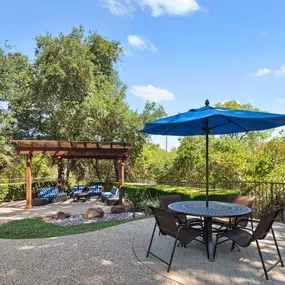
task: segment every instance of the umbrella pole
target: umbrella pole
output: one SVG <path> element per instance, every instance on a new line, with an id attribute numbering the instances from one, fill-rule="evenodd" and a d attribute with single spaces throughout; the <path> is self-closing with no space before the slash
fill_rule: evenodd
<path id="1" fill-rule="evenodd" d="M 209 164 L 208 166 L 209 162 L 209 151 L 208 153 L 209 145 L 209 133 L 207 130 L 206 135 L 206 207 L 208 207 L 209 201 L 208 202 L 209 186 Z"/>

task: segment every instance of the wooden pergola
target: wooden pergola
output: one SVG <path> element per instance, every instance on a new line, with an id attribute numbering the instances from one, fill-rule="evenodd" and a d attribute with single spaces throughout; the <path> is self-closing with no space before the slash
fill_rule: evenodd
<path id="1" fill-rule="evenodd" d="M 31 166 L 32 156 L 38 154 L 45 154 L 57 157 L 58 163 L 58 188 L 61 192 L 63 188 L 63 159 L 89 159 L 112 160 L 118 161 L 119 171 L 119 183 L 121 187 L 124 183 L 124 170 L 125 162 L 129 155 L 130 143 L 122 142 L 92 142 L 70 141 L 39 140 L 38 140 L 9 140 L 16 144 L 18 153 L 26 156 L 26 209 L 32 209 L 32 177 Z M 120 203 L 121 201 L 121 194 L 120 196 Z"/>

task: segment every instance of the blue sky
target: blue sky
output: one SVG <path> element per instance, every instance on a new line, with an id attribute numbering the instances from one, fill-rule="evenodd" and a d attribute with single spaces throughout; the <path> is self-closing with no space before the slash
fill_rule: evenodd
<path id="1" fill-rule="evenodd" d="M 72 26 L 83 25 L 86 30 L 96 30 L 105 37 L 120 41 L 125 50 L 125 54 L 118 66 L 122 81 L 129 87 L 127 101 L 133 109 L 142 109 L 147 98 L 158 102 L 164 106 L 168 114 L 172 114 L 199 107 L 204 104 L 205 99 L 209 99 L 212 105 L 232 98 L 242 103 L 247 103 L 270 112 L 285 113 L 285 0 L 270 1 L 266 0 L 238 0 L 234 1 L 222 0 L 89 0 L 82 1 L 74 0 L 25 1 L 4 0 L 1 3 L 0 32 L 0 41 L 9 40 L 16 50 L 23 52 L 32 58 L 35 45 L 34 37 L 47 31 L 56 34 L 60 32 L 69 32 Z M 176 139 L 170 139 L 169 145 L 176 145 Z"/>

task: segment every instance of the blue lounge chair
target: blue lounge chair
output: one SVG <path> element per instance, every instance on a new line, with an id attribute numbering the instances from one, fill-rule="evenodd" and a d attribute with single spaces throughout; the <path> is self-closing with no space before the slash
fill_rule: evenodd
<path id="1" fill-rule="evenodd" d="M 58 192 L 58 191 L 57 187 L 48 187 L 44 188 L 40 188 L 40 193 L 39 197 L 42 198 L 44 198 L 49 200 L 49 202 L 55 202 L 62 201 L 66 200 L 67 194 L 63 192 Z"/>
<path id="2" fill-rule="evenodd" d="M 100 196 L 102 191 L 102 186 L 100 185 L 92 185 L 90 188 L 89 193 L 88 191 L 89 196 Z"/>
<path id="3" fill-rule="evenodd" d="M 101 196 L 103 199 L 112 198 L 117 198 L 119 195 L 119 189 L 115 187 L 113 187 L 111 191 L 112 192 L 103 192 L 102 191 Z"/>
<path id="4" fill-rule="evenodd" d="M 70 196 L 71 198 L 74 197 L 75 194 L 82 193 L 82 192 L 85 188 L 85 186 L 83 185 L 76 185 L 72 188 L 74 189 L 70 192 Z"/>

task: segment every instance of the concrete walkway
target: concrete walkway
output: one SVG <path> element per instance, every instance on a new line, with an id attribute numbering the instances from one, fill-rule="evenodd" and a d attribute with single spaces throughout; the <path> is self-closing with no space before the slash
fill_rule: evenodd
<path id="1" fill-rule="evenodd" d="M 25 200 L 6 203 L 0 204 L 0 223 L 7 222 L 11 220 L 17 220 L 30 217 L 35 217 L 39 216 L 43 217 L 48 215 L 55 214 L 59 211 L 65 211 L 75 213 L 79 213 L 84 214 L 88 208 L 93 207 L 98 207 L 102 208 L 104 212 L 109 212 L 111 207 L 105 205 L 107 204 L 102 203 L 95 198 L 93 198 L 89 201 L 84 202 L 82 201 L 74 202 L 73 199 L 69 199 L 63 202 L 55 203 L 48 204 L 43 206 L 36 206 L 29 210 L 25 210 Z"/>
<path id="2" fill-rule="evenodd" d="M 106 285 L 112 285 L 116 284 L 125 285 L 177 285 L 177 283 L 169 280 L 161 276 L 149 269 L 138 260 L 132 250 L 133 237 L 140 232 L 146 232 L 153 221 L 145 220 L 136 221 L 94 232 L 70 236 L 54 238 L 26 240 L 0 240 L 0 285 L 75 285 L 79 284 Z"/>
<path id="3" fill-rule="evenodd" d="M 154 226 L 154 219 L 146 231 L 142 231 L 136 235 L 133 245 L 133 249 L 138 258 L 145 266 L 166 277 L 185 285 L 211 284 L 220 285 L 237 284 L 248 285 L 259 284 L 278 285 L 285 284 L 285 267 L 282 268 L 280 264 L 275 267 L 268 274 L 270 279 L 268 282 L 263 275 L 264 274 L 255 243 L 247 248 L 241 248 L 240 252 L 236 251 L 230 252 L 231 243 L 227 242 L 218 246 L 216 258 L 214 262 L 209 262 L 206 255 L 205 245 L 195 241 L 191 243 L 185 248 L 181 247 L 177 247 L 175 252 L 171 270 L 169 273 L 166 272 L 167 266 L 156 258 L 152 257 L 146 258 L 147 251 L 151 234 Z M 170 237 L 159 235 L 157 229 L 151 251 L 164 260 L 169 261 L 170 255 L 173 247 L 174 239 Z M 270 268 L 279 258 L 270 232 L 265 240 L 260 241 L 261 251 L 266 262 L 266 266 Z M 285 263 L 285 225 L 277 222 L 274 227 L 280 251 L 283 257 Z"/>
<path id="4" fill-rule="evenodd" d="M 219 246 L 215 262 L 208 262 L 204 245 L 196 242 L 189 244 L 186 248 L 178 247 L 175 254 L 172 268 L 170 273 L 166 273 L 166 265 L 154 258 L 146 258 L 146 252 L 154 221 L 153 219 L 145 219 L 89 233 L 55 238 L 23 240 L 0 240 L 0 284 L 31 285 L 29 284 L 52 285 L 63 284 L 67 285 L 86 284 L 107 285 L 111 284 L 134 285 L 173 285 L 184 284 L 189 285 L 212 284 L 218 285 L 239 284 L 248 285 L 259 284 L 280 285 L 285 283 L 285 269 L 278 265 L 269 273 L 270 281 L 265 280 L 255 245 L 238 252 L 229 252 L 230 244 L 226 243 Z M 162 258 L 169 259 L 170 253 L 174 240 L 156 233 L 152 250 Z M 267 265 L 273 265 L 277 258 L 273 241 L 270 236 L 260 243 Z M 275 228 L 278 241 L 283 258 L 285 259 L 285 225 L 276 223 Z"/>

